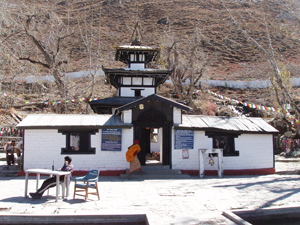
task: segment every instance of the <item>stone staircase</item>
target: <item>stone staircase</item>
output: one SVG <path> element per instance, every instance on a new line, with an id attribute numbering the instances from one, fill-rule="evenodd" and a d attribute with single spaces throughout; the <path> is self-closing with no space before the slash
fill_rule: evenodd
<path id="1" fill-rule="evenodd" d="M 15 166 L 0 165 L 0 177 L 14 177 L 18 176 L 18 172 L 21 170 L 17 170 L 13 167 Z"/>
<path id="2" fill-rule="evenodd" d="M 140 170 L 136 171 L 131 174 L 131 179 L 191 179 L 190 175 L 186 174 L 182 174 L 180 170 L 178 170 L 170 169 L 168 165 L 167 166 L 163 165 L 157 165 L 153 164 L 155 165 L 146 165 L 142 166 L 142 175 L 140 175 Z M 127 169 L 125 174 L 121 174 L 120 177 L 122 179 L 128 179 L 129 173 L 129 169 Z"/>
<path id="3" fill-rule="evenodd" d="M 14 177 L 18 176 L 18 171 L 19 173 L 20 169 L 16 169 L 15 166 L 11 165 L 12 166 L 8 166 L 6 162 L 6 155 L 5 153 L 0 151 L 0 177 Z"/>

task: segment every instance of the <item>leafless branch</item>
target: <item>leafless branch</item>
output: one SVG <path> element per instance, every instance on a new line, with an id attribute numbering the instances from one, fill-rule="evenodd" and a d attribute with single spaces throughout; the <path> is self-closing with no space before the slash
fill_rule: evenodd
<path id="1" fill-rule="evenodd" d="M 28 57 L 26 58 L 19 57 L 21 58 L 17 58 L 20 60 L 29 61 L 30 63 L 42 65 L 42 66 L 47 68 L 50 69 L 50 66 L 48 64 L 42 63 L 43 62 L 33 60 Z"/>
<path id="2" fill-rule="evenodd" d="M 273 48 L 268 27 L 266 21 L 266 19 L 264 13 L 263 14 L 264 22 L 266 29 L 268 39 L 269 43 L 269 46 L 271 53 L 265 50 L 265 48 L 249 35 L 248 32 L 243 29 L 240 25 L 234 18 L 232 14 L 230 9 L 228 8 L 223 0 L 221 0 L 222 3 L 224 7 L 227 11 L 229 13 L 230 17 L 234 23 L 233 24 L 238 27 L 239 30 L 244 34 L 246 38 L 252 41 L 265 55 L 268 59 L 272 66 L 274 70 L 274 74 L 276 78 L 276 82 L 279 86 L 282 91 L 282 95 L 287 95 L 290 102 L 295 105 L 291 96 L 289 92 L 282 79 L 281 73 L 277 65 Z M 276 93 L 278 102 L 280 104 L 284 104 L 286 101 L 286 99 L 280 100 L 279 95 L 278 88 Z M 300 114 L 300 110 L 296 107 L 298 114 Z M 275 86 L 274 82 L 272 82 L 272 85 Z"/>

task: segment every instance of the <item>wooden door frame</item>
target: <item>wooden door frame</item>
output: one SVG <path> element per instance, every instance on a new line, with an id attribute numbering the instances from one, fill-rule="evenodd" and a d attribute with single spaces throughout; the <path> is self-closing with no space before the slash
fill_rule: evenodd
<path id="1" fill-rule="evenodd" d="M 171 123 L 167 122 L 161 123 L 156 123 L 154 126 L 154 123 L 140 122 L 135 121 L 137 122 L 132 123 L 134 124 L 134 140 L 136 139 L 140 141 L 141 147 L 145 144 L 141 143 L 144 140 L 142 136 L 145 133 L 140 131 L 140 129 L 146 129 L 147 127 L 151 128 L 152 127 L 158 128 L 162 128 L 162 147 L 161 151 L 162 155 L 162 164 L 165 165 L 169 165 L 171 169 L 172 167 L 172 141 L 172 137 L 171 139 L 172 133 L 172 127 Z M 142 159 L 140 164 L 144 165 L 144 160 Z M 149 143 L 146 143 L 150 145 L 150 140 L 149 138 Z"/>

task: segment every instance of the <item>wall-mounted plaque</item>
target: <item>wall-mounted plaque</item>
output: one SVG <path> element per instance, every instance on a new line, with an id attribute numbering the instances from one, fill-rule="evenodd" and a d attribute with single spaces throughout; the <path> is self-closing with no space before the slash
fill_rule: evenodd
<path id="1" fill-rule="evenodd" d="M 175 134 L 174 143 L 175 141 L 174 145 L 175 149 L 193 149 L 194 147 L 194 131 L 188 130 L 175 130 Z"/>
<path id="2" fill-rule="evenodd" d="M 122 129 L 120 128 L 116 128 L 118 129 L 102 129 L 102 137 L 101 150 L 104 151 L 121 151 L 122 137 Z"/>

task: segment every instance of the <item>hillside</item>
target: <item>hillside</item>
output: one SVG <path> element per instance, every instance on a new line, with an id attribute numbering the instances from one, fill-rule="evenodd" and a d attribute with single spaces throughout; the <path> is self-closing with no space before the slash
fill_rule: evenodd
<path id="1" fill-rule="evenodd" d="M 173 36 L 180 40 L 191 39 L 197 27 L 203 36 L 204 49 L 210 60 L 209 66 L 203 78 L 210 79 L 223 79 L 236 80 L 269 78 L 271 68 L 267 61 L 265 56 L 258 51 L 256 46 L 246 39 L 242 32 L 233 24 L 229 14 L 220 1 L 213 0 L 205 1 L 198 1 L 187 0 L 183 1 L 90 1 L 86 2 L 78 1 L 72 5 L 66 1 L 66 5 L 60 9 L 65 10 L 72 6 L 74 7 L 72 16 L 76 16 L 77 12 L 86 10 L 88 15 L 101 16 L 102 53 L 104 57 L 103 64 L 108 65 L 114 65 L 114 52 L 113 45 L 128 44 L 134 25 L 138 20 L 141 24 L 145 45 L 161 46 L 165 33 L 171 30 Z M 243 28 L 256 40 L 267 49 L 269 44 L 267 39 L 266 28 L 262 19 L 265 15 L 273 48 L 277 57 L 278 63 L 285 63 L 292 76 L 297 76 L 299 71 L 297 66 L 300 45 L 299 20 L 297 13 L 297 6 L 295 1 L 254 1 L 250 3 L 243 1 L 226 1 L 226 5 L 239 20 Z M 83 52 L 73 51 L 71 55 L 78 62 L 75 70 L 86 68 Z"/>
<path id="2" fill-rule="evenodd" d="M 99 60 L 100 66 L 111 67 L 125 67 L 121 63 L 114 61 L 114 45 L 128 44 L 135 24 L 137 20 L 141 25 L 143 36 L 143 44 L 153 46 L 160 46 L 171 37 L 185 43 L 189 43 L 197 32 L 201 34 L 202 50 L 209 62 L 201 79 L 242 80 L 268 80 L 273 73 L 272 68 L 265 55 L 261 53 L 255 45 L 247 39 L 230 18 L 229 10 L 239 23 L 239 25 L 266 49 L 270 52 L 265 23 L 268 27 L 276 59 L 278 64 L 284 64 L 287 70 L 291 73 L 291 77 L 299 77 L 299 58 L 300 40 L 298 2 L 293 0 L 281 1 L 277 0 L 255 1 L 229 0 L 225 2 L 228 11 L 220 1 L 214 0 L 201 1 L 191 0 L 142 0 L 138 1 L 126 0 L 91 0 L 87 1 L 75 0 L 56 1 L 52 0 L 26 0 L 25 6 L 52 8 L 73 33 L 71 36 L 63 40 L 61 51 L 67 59 L 68 65 L 64 68 L 64 72 L 86 71 L 89 67 L 88 51 L 84 48 L 79 29 L 78 24 L 83 25 L 85 21 L 91 23 L 94 29 L 95 35 L 100 31 L 100 53 Z M 89 112 L 89 106 L 83 102 L 56 104 L 33 104 L 23 103 L 20 99 L 24 99 L 30 102 L 37 101 L 64 101 L 79 98 L 86 94 L 90 78 L 68 79 L 67 83 L 69 87 L 68 99 L 61 99 L 58 94 L 54 83 L 48 82 L 40 82 L 28 84 L 19 82 L 12 82 L 13 77 L 25 77 L 29 74 L 48 75 L 47 70 L 37 68 L 26 62 L 22 62 L 22 69 L 19 68 L 20 62 L 16 61 L 14 67 L 9 64 L 3 64 L 2 81 L 2 91 L 16 95 L 18 99 L 9 97 L 1 96 L 2 118 L 2 125 L 17 124 L 14 120 L 9 122 L 8 116 L 12 113 L 8 110 L 12 105 L 16 110 L 18 114 L 24 116 L 28 113 L 61 113 L 59 105 L 63 105 L 67 108 L 66 113 L 82 113 Z M 211 90 L 228 97 L 252 103 L 272 106 L 276 103 L 268 90 L 231 90 L 224 88 L 215 88 Z M 198 109 L 193 113 L 227 115 L 236 115 L 223 106 L 229 103 L 206 94 L 196 95 L 194 100 Z M 105 83 L 104 77 L 96 77 L 95 87 L 92 98 L 103 98 L 113 96 L 117 91 Z M 50 31 L 48 20 L 51 16 L 40 14 L 37 24 L 44 24 L 44 33 L 38 34 L 42 42 L 46 47 Z M 17 37 L 6 42 L 11 51 L 17 56 L 18 52 Z M 29 46 L 27 56 L 22 48 L 24 57 L 40 56 L 35 52 L 36 48 L 31 47 L 27 41 L 25 47 Z M 158 92 L 163 95 L 172 92 L 172 86 L 168 84 L 161 87 Z M 11 1 L 7 11 L 18 12 L 19 1 Z M 256 116 L 273 117 L 277 115 L 262 111 L 254 113 Z M 296 89 L 291 93 L 295 96 L 299 95 L 300 90 Z M 159 63 L 153 66 L 159 68 L 163 67 Z M 213 107 L 207 109 L 205 108 L 213 102 Z M 33 32 L 39 32 L 37 27 Z M 96 50 L 96 44 L 92 50 Z M 205 89 L 210 87 L 201 87 Z"/>

